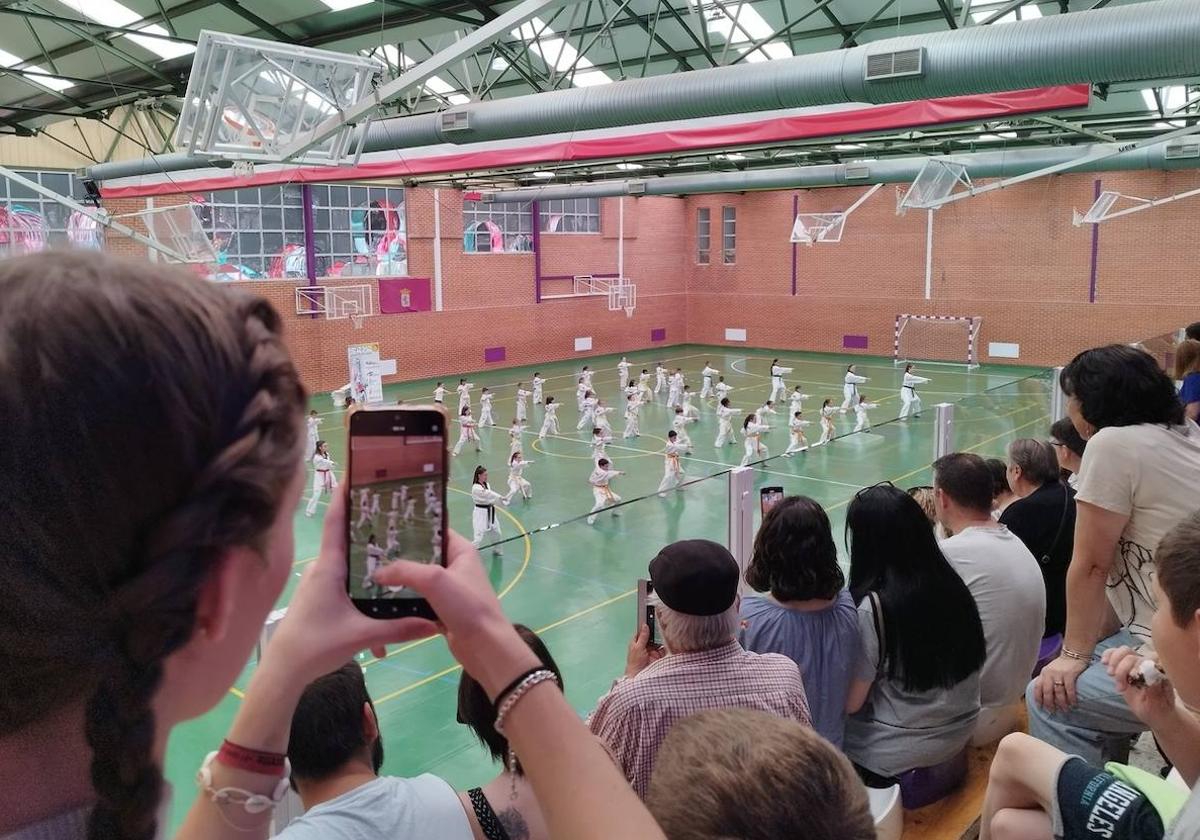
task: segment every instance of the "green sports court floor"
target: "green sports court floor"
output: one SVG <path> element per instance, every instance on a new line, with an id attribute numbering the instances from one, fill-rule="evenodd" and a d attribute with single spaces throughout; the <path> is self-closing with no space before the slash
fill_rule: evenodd
<path id="1" fill-rule="evenodd" d="M 633 631 L 635 585 L 659 547 L 681 538 L 726 539 L 726 472 L 741 460 L 742 444 L 715 450 L 716 421 L 710 406 L 701 406 L 701 421 L 688 427 L 696 453 L 683 461 L 690 485 L 664 499 L 656 496 L 669 417 L 662 399 L 641 409 L 641 438 L 623 442 L 620 411 L 610 414 L 616 437 L 607 450 L 616 468 L 629 472 L 613 484 L 625 501 L 616 517 L 604 512 L 593 527 L 582 521 L 591 505 L 589 431 L 576 433 L 575 381 L 585 361 L 595 370 L 594 387 L 611 406 L 618 403 L 616 356 L 606 356 L 544 364 L 537 368 L 547 380 L 545 393 L 559 400 L 560 436 L 534 443 L 542 413 L 531 408 L 525 477 L 532 482 L 534 498 L 498 509 L 504 534 L 499 558 L 486 546 L 481 554 L 510 617 L 539 631 L 563 671 L 567 698 L 584 715 L 623 669 L 626 642 Z M 853 412 L 838 419 L 838 441 L 790 458 L 777 457 L 787 445 L 786 403 L 764 439 L 773 457 L 755 467 L 757 486 L 782 485 L 787 493 L 809 495 L 827 507 L 840 544 L 845 507 L 858 488 L 888 479 L 901 486 L 929 483 L 935 402 L 955 402 L 956 448 L 999 456 L 1010 439 L 1047 434 L 1051 382 L 1047 370 L 1008 366 L 984 366 L 968 373 L 961 367 L 925 365 L 917 371 L 933 380 L 920 389 L 925 406 L 921 418 L 898 421 L 900 373 L 889 359 L 686 345 L 629 354 L 634 373 L 661 361 L 669 368 L 682 367 L 693 390 L 699 392 L 701 368 L 709 360 L 734 388 L 731 404 L 747 412 L 760 406 L 769 393 L 768 367 L 774 355 L 796 370 L 785 379 L 814 397 L 803 408 L 813 421 L 825 396 L 840 404 L 845 365 L 853 360 L 870 381 L 859 390 L 880 407 L 872 411 L 873 432 L 852 434 Z M 385 660 L 363 659 L 384 736 L 387 774 L 435 773 L 460 789 L 489 780 L 498 769 L 454 716 L 459 670 L 440 638 L 398 646 Z M 517 380 L 530 381 L 534 367 L 471 373 L 473 405 L 478 409 L 479 388 L 486 385 L 495 392 L 495 429 L 482 429 L 482 455 L 467 450 L 452 460 L 448 503 L 451 527 L 470 536 L 469 481 L 477 462 L 489 467 L 494 488 L 506 490 L 508 438 Z M 219 744 L 235 712 L 251 666 L 214 711 L 174 730 L 166 772 L 174 788 L 173 829 L 180 823 L 195 794 L 194 774 L 205 753 Z M 321 517 L 305 518 L 303 499 L 296 513 L 297 555 L 295 573 L 280 602 L 286 605 L 297 579 L 318 549 Z M 343 419 L 325 393 L 312 397 L 334 460 L 345 468 Z M 434 382 L 420 381 L 386 387 L 386 401 L 431 402 Z M 452 410 L 458 399 L 451 389 L 446 400 Z M 457 374 L 445 378 L 449 390 L 457 383 Z M 809 439 L 820 434 L 814 421 Z"/>

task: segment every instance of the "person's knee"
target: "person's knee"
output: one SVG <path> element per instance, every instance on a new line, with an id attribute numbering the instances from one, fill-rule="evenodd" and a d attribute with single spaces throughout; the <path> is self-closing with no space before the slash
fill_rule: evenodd
<path id="1" fill-rule="evenodd" d="M 1030 827 L 1031 812 L 1020 809 L 1003 809 L 993 815 L 990 825 L 990 837 L 994 840 L 1031 840 Z"/>
<path id="2" fill-rule="evenodd" d="M 989 771 L 989 784 L 1006 784 L 1019 783 L 1024 776 L 1031 750 L 1040 742 L 1028 735 L 1018 732 L 1007 735 L 1000 741 Z"/>

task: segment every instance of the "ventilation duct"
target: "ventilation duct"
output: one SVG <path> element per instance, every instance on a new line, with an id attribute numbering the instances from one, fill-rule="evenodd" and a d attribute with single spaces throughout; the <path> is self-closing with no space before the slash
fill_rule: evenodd
<path id="1" fill-rule="evenodd" d="M 570 128 L 575 131 L 850 102 L 878 104 L 1079 83 L 1110 83 L 1200 76 L 1200 3 L 1195 0 L 1155 0 L 1143 3 L 1049 16 L 1038 19 L 886 39 L 849 49 L 793 57 L 468 104 L 453 111 L 467 113 L 469 129 L 444 131 L 439 113 L 383 119 L 368 125 L 363 152 L 389 151 L 448 142 L 461 144 L 533 136 Z M 99 181 L 212 166 L 212 161 L 179 153 L 89 167 L 87 177 Z M 872 56 L 890 55 L 891 78 L 867 78 Z M 912 53 L 920 55 L 919 73 L 911 72 Z"/>
<path id="2" fill-rule="evenodd" d="M 930 158 L 925 155 L 863 162 L 684 175 L 641 180 L 646 195 L 666 196 L 859 185 L 865 183 L 911 183 Z M 964 164 L 972 180 L 1013 177 L 1070 161 L 1108 146 L 1104 144 L 1078 146 L 1024 149 L 967 154 L 935 158 Z M 1158 144 L 1082 164 L 1068 172 L 1139 170 L 1175 170 L 1200 168 L 1200 157 L 1170 158 L 1166 155 L 1167 144 Z M 626 181 L 617 181 L 498 191 L 491 197 L 496 201 L 518 201 L 615 196 L 626 194 Z"/>

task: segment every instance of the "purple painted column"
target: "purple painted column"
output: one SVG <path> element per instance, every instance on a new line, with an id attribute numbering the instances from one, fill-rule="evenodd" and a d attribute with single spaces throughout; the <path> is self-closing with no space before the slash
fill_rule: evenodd
<path id="1" fill-rule="evenodd" d="M 531 235 L 534 256 L 535 302 L 541 303 L 542 281 L 540 246 L 540 233 L 539 202 L 535 200 L 531 202 L 531 214 L 532 220 L 531 225 L 532 237 Z"/>
<path id="2" fill-rule="evenodd" d="M 797 243 L 791 243 L 791 293 L 794 297 L 797 293 Z M 798 213 L 798 206 L 799 198 L 798 193 L 793 195 L 792 212 L 793 227 L 795 222 L 795 218 Z"/>
<path id="3" fill-rule="evenodd" d="M 302 199 L 304 234 L 304 243 L 306 259 L 306 269 L 309 280 L 315 280 L 317 276 L 317 267 L 315 249 L 313 204 L 311 186 L 307 183 L 302 185 Z"/>
<path id="4" fill-rule="evenodd" d="M 1098 267 L 1098 250 L 1099 224 L 1092 224 L 1090 266 L 1089 295 L 1089 303 L 1096 303 Z M 1094 183 L 1094 202 L 1099 199 L 1101 192 L 1101 179 L 1096 179 Z"/>

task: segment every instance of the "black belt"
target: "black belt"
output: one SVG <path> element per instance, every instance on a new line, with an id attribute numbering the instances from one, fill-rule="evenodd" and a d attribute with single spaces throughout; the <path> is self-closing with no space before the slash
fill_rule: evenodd
<path id="1" fill-rule="evenodd" d="M 903 385 L 902 387 L 914 392 L 915 394 L 915 387 L 911 385 Z"/>
<path id="2" fill-rule="evenodd" d="M 495 520 L 495 505 L 489 505 L 475 504 L 475 507 L 479 509 L 484 509 L 488 511 L 488 524 L 494 524 Z"/>

